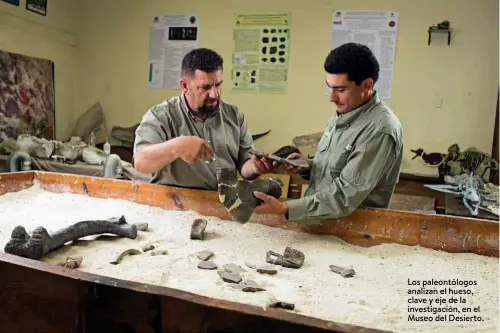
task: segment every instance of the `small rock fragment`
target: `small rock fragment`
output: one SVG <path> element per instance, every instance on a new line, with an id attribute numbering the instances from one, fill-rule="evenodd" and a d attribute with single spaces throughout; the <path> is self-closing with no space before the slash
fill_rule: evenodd
<path id="1" fill-rule="evenodd" d="M 277 300 L 272 300 L 268 305 L 268 307 L 275 308 L 279 308 L 291 310 L 294 310 L 295 306 L 293 303 L 285 302 Z"/>
<path id="2" fill-rule="evenodd" d="M 305 255 L 301 251 L 294 249 L 290 247 L 287 247 L 284 252 L 284 255 L 282 255 L 273 251 L 268 251 L 266 254 L 266 262 L 272 264 L 290 268 L 299 268 L 304 264 Z"/>
<path id="3" fill-rule="evenodd" d="M 257 267 L 255 264 L 245 261 L 245 265 L 250 268 L 252 269 L 256 269 Z"/>
<path id="4" fill-rule="evenodd" d="M 252 292 L 265 291 L 265 288 L 261 287 L 259 284 L 252 280 L 248 279 L 246 279 L 241 283 L 242 285 L 242 290 L 245 292 Z"/>
<path id="5" fill-rule="evenodd" d="M 225 282 L 232 283 L 237 283 L 241 282 L 242 279 L 240 275 L 236 273 L 232 273 L 225 271 L 220 271 L 219 269 L 218 273 Z"/>
<path id="6" fill-rule="evenodd" d="M 239 266 L 232 263 L 228 263 L 230 264 L 225 264 L 223 267 L 226 272 L 238 274 L 245 272 L 246 272 L 246 270 Z"/>
<path id="7" fill-rule="evenodd" d="M 154 249 L 156 247 L 152 244 L 149 244 L 142 246 L 142 251 L 145 252 L 149 251 Z"/>
<path id="8" fill-rule="evenodd" d="M 192 225 L 190 237 L 190 239 L 196 239 L 203 240 L 204 238 L 204 232 L 207 225 L 207 221 L 204 219 L 195 219 Z"/>
<path id="9" fill-rule="evenodd" d="M 61 262 L 56 265 L 61 266 L 68 268 L 72 268 L 72 269 L 80 267 L 83 257 L 79 256 L 70 256 L 64 261 L 66 262 Z"/>
<path id="10" fill-rule="evenodd" d="M 148 229 L 148 223 L 134 223 L 139 231 L 147 231 Z"/>
<path id="11" fill-rule="evenodd" d="M 280 254 L 270 250 L 271 251 L 267 251 L 266 256 L 266 262 L 271 263 L 269 264 L 281 265 L 281 264 L 283 260 L 283 256 Z"/>
<path id="12" fill-rule="evenodd" d="M 233 288 L 239 289 L 245 292 L 252 292 L 265 291 L 265 288 L 261 287 L 259 284 L 252 280 L 248 279 L 247 279 L 245 280 L 244 280 L 240 283 L 238 285 L 234 285 Z"/>
<path id="13" fill-rule="evenodd" d="M 158 250 L 154 250 L 150 252 L 150 254 L 151 256 L 164 255 L 168 254 L 168 251 L 164 249 L 156 249 Z"/>
<path id="14" fill-rule="evenodd" d="M 212 251 L 208 250 L 204 250 L 197 253 L 197 256 L 200 260 L 205 261 L 211 258 L 214 254 Z"/>
<path id="15" fill-rule="evenodd" d="M 355 275 L 355 270 L 351 268 L 346 269 L 338 266 L 332 265 L 329 266 L 332 271 L 338 274 L 339 274 L 345 278 L 351 277 Z"/>
<path id="16" fill-rule="evenodd" d="M 212 270 L 217 268 L 217 265 L 212 261 L 202 261 L 198 263 L 198 268 L 203 269 L 205 269 Z"/>
<path id="17" fill-rule="evenodd" d="M 110 262 L 110 264 L 114 264 L 115 265 L 119 263 L 120 263 L 124 256 L 129 255 L 134 255 L 141 254 L 141 252 L 139 250 L 135 249 L 127 249 L 119 254 L 115 259 Z"/>
<path id="18" fill-rule="evenodd" d="M 283 261 L 282 266 L 286 267 L 295 268 L 299 268 L 303 265 L 305 257 L 305 256 L 301 251 L 294 249 L 290 247 L 286 247 L 285 252 L 284 250 Z"/>
<path id="19" fill-rule="evenodd" d="M 269 265 L 263 265 L 256 268 L 257 272 L 263 274 L 267 274 L 272 275 L 277 274 L 277 271 L 273 266 Z"/>

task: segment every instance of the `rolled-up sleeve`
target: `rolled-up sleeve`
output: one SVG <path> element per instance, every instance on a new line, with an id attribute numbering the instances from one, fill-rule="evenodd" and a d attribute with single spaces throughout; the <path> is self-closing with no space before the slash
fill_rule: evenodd
<path id="1" fill-rule="evenodd" d="M 360 206 L 380 180 L 383 175 L 385 170 L 393 164 L 396 158 L 395 142 L 393 137 L 389 134 L 382 132 L 378 132 L 368 140 L 354 149 L 339 176 L 334 179 L 331 185 L 317 192 L 313 195 L 287 201 L 288 209 L 288 220 L 296 222 L 300 222 L 317 221 L 330 218 L 339 218 L 347 216 Z"/>
<path id="2" fill-rule="evenodd" d="M 143 146 L 149 144 L 154 144 L 163 142 L 168 140 L 168 135 L 167 131 L 165 127 L 155 114 L 150 110 L 143 116 L 141 123 L 137 128 L 135 134 L 134 150 L 134 154 Z"/>

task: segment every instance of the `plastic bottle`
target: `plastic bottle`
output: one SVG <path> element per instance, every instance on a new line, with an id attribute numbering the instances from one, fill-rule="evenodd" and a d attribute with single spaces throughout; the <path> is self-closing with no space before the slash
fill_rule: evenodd
<path id="1" fill-rule="evenodd" d="M 111 152 L 111 147 L 109 143 L 107 142 L 106 141 L 103 147 L 103 149 L 106 154 L 110 154 Z"/>

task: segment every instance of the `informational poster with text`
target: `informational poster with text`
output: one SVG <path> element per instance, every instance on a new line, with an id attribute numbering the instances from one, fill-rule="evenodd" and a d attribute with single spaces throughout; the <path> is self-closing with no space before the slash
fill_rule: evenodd
<path id="1" fill-rule="evenodd" d="M 380 71 L 379 78 L 374 87 L 381 99 L 390 99 L 391 95 L 398 28 L 398 12 L 392 11 L 334 11 L 333 16 L 331 46 L 331 50 L 345 43 L 354 42 L 366 45 L 372 50 L 380 64 Z M 330 90 L 327 86 L 327 94 L 330 95 Z"/>
<path id="2" fill-rule="evenodd" d="M 198 47 L 199 37 L 199 15 L 170 15 L 156 16 L 152 17 L 150 27 L 150 37 L 148 63 L 148 74 L 147 83 L 149 88 L 174 89 L 180 89 L 179 85 L 179 81 L 181 74 L 181 65 L 183 57 L 190 51 Z"/>

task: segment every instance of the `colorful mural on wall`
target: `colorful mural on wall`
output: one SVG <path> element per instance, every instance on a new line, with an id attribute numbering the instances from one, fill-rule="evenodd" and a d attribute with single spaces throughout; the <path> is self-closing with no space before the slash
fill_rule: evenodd
<path id="1" fill-rule="evenodd" d="M 40 138 L 55 139 L 55 103 L 53 62 L 48 60 L 12 53 L 5 52 L 0 50 L 0 143 L 5 136 L 14 139 L 21 134 L 29 134 Z"/>

